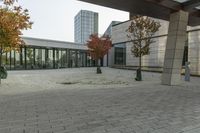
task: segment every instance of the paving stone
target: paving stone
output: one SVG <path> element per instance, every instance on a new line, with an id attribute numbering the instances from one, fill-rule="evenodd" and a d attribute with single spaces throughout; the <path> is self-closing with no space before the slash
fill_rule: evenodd
<path id="1" fill-rule="evenodd" d="M 67 89 L 62 85 L 55 85 L 55 88 L 47 89 L 44 84 L 40 87 L 44 87 L 42 91 L 30 92 L 19 94 L 16 92 L 11 95 L 0 94 L 0 133 L 199 133 L 200 131 L 200 85 L 196 84 L 190 84 L 179 86 L 163 86 L 156 82 L 149 82 L 141 81 L 143 82 L 133 84 L 127 87 L 123 87 L 119 86 L 103 88 L 80 88 L 83 86 L 77 86 L 72 89 Z M 194 82 L 200 83 L 200 78 Z M 28 80 L 23 77 L 19 80 Z M 44 76 L 44 82 L 46 82 Z"/>

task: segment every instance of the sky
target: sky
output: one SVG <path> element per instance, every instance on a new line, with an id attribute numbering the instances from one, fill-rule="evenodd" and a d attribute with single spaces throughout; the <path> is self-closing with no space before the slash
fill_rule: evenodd
<path id="1" fill-rule="evenodd" d="M 112 21 L 123 21 L 121 22 L 128 20 L 129 16 L 128 12 L 121 11 L 105 7 L 95 5 L 75 0 L 18 0 L 19 4 L 24 8 L 28 9 L 31 19 L 34 23 L 31 30 L 23 31 L 24 36 L 29 37 L 40 38 L 56 40 L 72 42 L 74 42 L 74 18 L 77 13 L 81 10 L 88 10 L 96 12 L 100 13 L 99 14 L 99 34 L 103 34 L 111 22 Z"/>

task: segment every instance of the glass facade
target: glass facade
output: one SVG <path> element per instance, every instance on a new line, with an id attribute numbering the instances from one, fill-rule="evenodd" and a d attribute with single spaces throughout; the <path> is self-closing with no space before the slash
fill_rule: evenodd
<path id="1" fill-rule="evenodd" d="M 126 44 L 124 43 L 120 44 L 118 44 L 114 46 L 115 51 L 114 49 L 115 52 L 114 59 L 114 64 L 119 65 L 126 65 Z"/>
<path id="2" fill-rule="evenodd" d="M 75 24 L 74 29 L 74 38 L 76 39 L 74 39 L 76 43 L 82 43 L 82 44 L 86 43 L 89 38 L 90 35 L 94 33 L 98 33 L 98 13 L 97 13 L 90 11 L 82 10 L 75 16 L 74 21 L 74 26 Z"/>
<path id="3" fill-rule="evenodd" d="M 50 69 L 54 68 L 53 62 L 54 64 L 54 60 L 53 56 L 54 58 L 53 53 L 53 49 L 47 49 L 46 53 L 47 51 L 46 60 L 46 67 Z"/>
<path id="4" fill-rule="evenodd" d="M 93 66 L 95 65 L 89 62 L 93 62 L 88 56 L 87 52 L 83 50 L 77 50 L 61 48 L 50 48 L 33 46 L 29 46 L 27 47 L 21 47 L 20 50 L 16 51 L 11 51 L 2 55 L 2 65 L 6 67 L 8 71 L 9 70 L 21 70 L 25 69 L 29 70 L 34 69 L 52 69 L 63 68 L 82 67 Z"/>
<path id="5" fill-rule="evenodd" d="M 182 62 L 182 66 L 185 66 L 185 63 L 188 62 L 188 46 L 185 46 L 184 49 L 183 59 Z"/>

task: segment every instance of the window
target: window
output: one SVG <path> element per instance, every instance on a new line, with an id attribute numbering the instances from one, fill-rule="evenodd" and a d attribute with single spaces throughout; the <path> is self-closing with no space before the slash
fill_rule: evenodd
<path id="1" fill-rule="evenodd" d="M 114 62 L 116 65 L 126 65 L 126 47 L 124 43 L 120 44 L 114 46 L 115 51 Z"/>

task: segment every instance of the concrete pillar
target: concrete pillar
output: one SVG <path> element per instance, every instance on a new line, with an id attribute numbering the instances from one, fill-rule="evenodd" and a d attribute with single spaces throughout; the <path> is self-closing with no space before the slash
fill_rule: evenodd
<path id="1" fill-rule="evenodd" d="M 55 54 L 55 49 L 53 49 L 53 66 L 54 70 L 56 67 Z"/>
<path id="2" fill-rule="evenodd" d="M 69 69 L 71 66 L 71 60 L 70 53 L 70 49 L 67 49 L 67 55 L 68 67 Z"/>
<path id="3" fill-rule="evenodd" d="M 187 33 L 186 33 L 188 21 L 188 12 L 180 11 L 179 11 L 170 15 L 170 21 L 168 33 L 167 43 L 165 52 L 164 65 L 162 79 L 162 84 L 165 85 L 177 85 L 181 83 L 181 72 L 182 64 L 184 49 Z"/>
<path id="4" fill-rule="evenodd" d="M 87 57 L 87 53 L 84 53 L 85 65 L 84 67 L 88 67 Z"/>
<path id="5" fill-rule="evenodd" d="M 107 60 L 108 54 L 106 54 L 103 58 L 103 67 L 107 67 L 108 65 L 107 64 Z"/>
<path id="6" fill-rule="evenodd" d="M 111 67 L 114 65 L 114 61 L 115 51 L 115 47 L 114 46 L 109 50 L 108 59 L 108 66 Z"/>
<path id="7" fill-rule="evenodd" d="M 78 50 L 75 50 L 75 67 L 79 67 L 78 63 L 79 64 L 78 54 Z"/>

